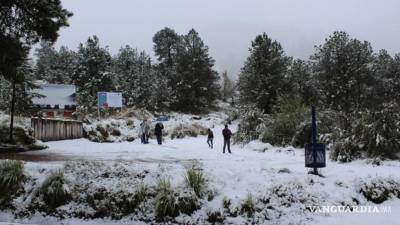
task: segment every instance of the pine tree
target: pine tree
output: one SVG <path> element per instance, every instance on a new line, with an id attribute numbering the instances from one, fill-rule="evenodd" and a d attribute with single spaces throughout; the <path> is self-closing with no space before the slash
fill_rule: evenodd
<path id="1" fill-rule="evenodd" d="M 159 72 L 158 66 L 154 66 L 151 72 L 152 72 L 151 79 L 152 77 L 152 86 L 151 88 L 152 92 L 150 98 L 150 109 L 152 109 L 158 111 L 166 111 L 170 109 L 171 103 L 171 98 L 170 100 L 171 93 L 171 89 L 168 83 L 168 79 L 165 78 L 163 74 Z"/>
<path id="2" fill-rule="evenodd" d="M 155 69 L 157 70 L 155 73 L 158 79 L 163 79 L 163 81 L 158 80 L 156 81 L 164 86 L 169 86 L 163 94 L 163 100 L 159 102 L 168 102 L 168 104 L 161 104 L 170 107 L 172 103 L 177 101 L 178 97 L 176 94 L 176 86 L 180 79 L 178 74 L 177 69 L 178 58 L 179 54 L 183 52 L 182 41 L 182 36 L 178 35 L 173 29 L 166 27 L 155 34 L 153 38 L 154 45 L 153 48 L 159 62 L 159 63 Z"/>
<path id="3" fill-rule="evenodd" d="M 12 82 L 11 107 L 10 129 L 9 142 L 13 143 L 13 130 L 16 89 L 17 72 L 17 68 L 23 64 L 29 52 L 31 46 L 42 40 L 47 40 L 53 42 L 57 39 L 59 29 L 64 26 L 68 26 L 67 19 L 73 15 L 65 9 L 63 9 L 60 1 L 31 1 L 9 0 L 0 2 L 1 13 L 0 28 L 0 74 Z"/>
<path id="4" fill-rule="evenodd" d="M 37 57 L 35 68 L 35 78 L 39 80 L 43 80 L 48 81 L 53 77 L 52 67 L 55 63 L 57 53 L 51 42 L 46 41 L 42 41 L 39 48 L 36 48 L 35 56 Z"/>
<path id="5" fill-rule="evenodd" d="M 36 79 L 43 80 L 49 83 L 60 84 L 70 84 L 71 80 L 77 60 L 76 53 L 63 46 L 57 51 L 50 42 L 45 42 L 41 42 L 40 47 L 36 49 L 36 54 L 35 54 L 37 58 L 35 68 L 35 75 Z"/>
<path id="6" fill-rule="evenodd" d="M 308 62 L 298 59 L 292 61 L 289 69 L 287 75 L 287 86 L 286 88 L 288 91 L 287 95 L 292 96 L 299 96 L 304 104 L 309 106 L 317 104 L 319 97 L 317 86 L 318 86 L 314 76 L 312 72 L 312 65 Z"/>
<path id="7" fill-rule="evenodd" d="M 86 41 L 85 45 L 81 43 L 78 49 L 77 56 L 77 65 L 74 71 L 73 82 L 77 87 L 77 99 L 79 107 L 78 109 L 82 112 L 90 112 L 96 110 L 97 96 L 98 92 L 114 90 L 113 80 L 115 77 L 111 70 L 111 57 L 107 48 L 100 47 L 99 39 L 95 36 L 93 36 Z"/>
<path id="8" fill-rule="evenodd" d="M 228 99 L 233 98 L 235 89 L 235 85 L 233 81 L 228 77 L 227 71 L 224 71 L 222 74 L 222 79 L 221 94 L 222 100 L 226 102 Z"/>
<path id="9" fill-rule="evenodd" d="M 316 78 L 318 79 L 321 90 L 322 97 L 326 106 L 336 110 L 344 111 L 345 113 L 349 113 L 355 109 L 360 109 L 366 106 L 369 98 L 372 93 L 368 92 L 373 84 L 371 66 L 373 58 L 371 45 L 367 41 L 362 42 L 356 39 L 352 39 L 346 32 L 334 32 L 326 41 L 323 45 L 317 48 L 317 52 L 312 58 L 315 62 L 315 66 Z"/>
<path id="10" fill-rule="evenodd" d="M 168 67 L 172 67 L 176 62 L 179 53 L 181 48 L 181 38 L 173 29 L 166 27 L 155 34 L 153 38 L 154 46 L 154 52 L 161 64 L 165 64 Z"/>
<path id="11" fill-rule="evenodd" d="M 374 76 L 374 94 L 370 100 L 371 104 L 371 107 L 375 106 L 382 107 L 382 103 L 388 103 L 395 102 L 400 103 L 400 54 L 398 54 L 393 57 L 385 50 L 381 50 L 374 58 L 374 63 L 372 68 Z"/>
<path id="12" fill-rule="evenodd" d="M 239 99 L 242 104 L 254 104 L 265 113 L 271 113 L 276 105 L 277 101 L 279 95 L 285 93 L 285 74 L 287 70 L 289 59 L 285 54 L 281 46 L 277 41 L 273 41 L 268 37 L 266 33 L 257 36 L 252 42 L 250 50 L 250 55 L 247 59 L 244 66 L 241 70 L 238 82 L 238 89 L 240 94 Z"/>
<path id="13" fill-rule="evenodd" d="M 134 49 L 129 46 L 125 46 L 124 48 L 121 48 L 117 56 L 114 61 L 115 67 L 115 72 L 118 78 L 117 81 L 118 86 L 118 90 L 122 91 L 125 100 L 125 104 L 128 106 L 142 107 L 145 108 L 150 109 L 151 107 L 149 100 L 152 93 L 152 88 L 153 76 L 151 63 L 150 56 L 144 52 L 139 52 L 135 49 Z"/>
<path id="14" fill-rule="evenodd" d="M 172 104 L 172 108 L 176 110 L 187 111 L 192 111 L 203 110 L 212 105 L 213 101 L 218 97 L 219 86 L 217 82 L 219 78 L 217 72 L 213 70 L 214 60 L 209 56 L 207 47 L 194 29 L 191 29 L 189 33 L 182 38 L 182 43 L 183 51 L 178 53 L 177 70 L 177 74 L 178 78 L 172 87 L 172 95 L 174 98 Z"/>
<path id="15" fill-rule="evenodd" d="M 77 54 L 73 51 L 69 50 L 66 46 L 62 46 L 57 53 L 55 63 L 52 67 L 53 72 L 53 76 L 52 77 L 49 81 L 50 83 L 63 84 L 71 84 L 72 82 L 72 78 L 77 62 Z"/>
<path id="16" fill-rule="evenodd" d="M 34 83 L 34 76 L 32 66 L 30 62 L 26 61 L 21 66 L 17 68 L 16 86 L 15 97 L 15 113 L 19 115 L 29 116 L 37 112 L 37 108 L 33 105 L 32 100 L 35 97 L 42 97 L 38 94 L 31 91 L 37 87 Z M 0 78 L 0 86 L 1 90 L 0 95 L 0 110 L 7 111 L 10 109 L 12 90 L 12 83 L 1 77 Z"/>

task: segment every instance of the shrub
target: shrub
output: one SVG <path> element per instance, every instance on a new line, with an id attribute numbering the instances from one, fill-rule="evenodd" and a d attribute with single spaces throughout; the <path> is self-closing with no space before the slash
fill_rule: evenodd
<path id="1" fill-rule="evenodd" d="M 196 195 L 201 198 L 203 195 L 205 191 L 206 187 L 206 179 L 205 179 L 202 171 L 194 168 L 190 168 L 192 169 L 187 170 L 185 177 L 185 181 L 188 186 L 192 188 Z"/>
<path id="2" fill-rule="evenodd" d="M 400 151 L 400 112 L 399 114 L 400 107 L 392 104 L 393 105 L 388 105 L 380 111 L 376 112 L 372 112 L 368 111 L 358 112 L 348 115 L 349 121 L 347 126 L 343 127 L 343 131 L 336 135 L 336 143 L 333 145 L 331 157 L 334 160 L 340 160 L 343 158 L 347 158 L 351 159 L 365 156 L 370 157 L 376 157 L 389 158 L 393 159 L 397 158 Z"/>
<path id="3" fill-rule="evenodd" d="M 111 132 L 111 135 L 114 136 L 121 136 L 121 131 L 117 128 L 113 128 Z"/>
<path id="4" fill-rule="evenodd" d="M 377 204 L 379 204 L 389 199 L 389 198 L 394 197 L 400 198 L 400 191 L 398 187 L 400 186 L 400 182 L 394 180 L 389 178 L 383 179 L 385 178 L 376 178 L 369 182 L 362 184 L 360 191 L 367 200 Z"/>
<path id="5" fill-rule="evenodd" d="M 232 203 L 231 204 L 231 200 L 227 197 L 225 195 L 222 201 L 222 204 L 223 208 L 228 209 L 230 208 Z"/>
<path id="6" fill-rule="evenodd" d="M 267 119 L 263 112 L 260 110 L 254 105 L 247 105 L 245 106 L 241 106 L 239 109 L 241 117 L 240 118 L 240 123 L 239 123 L 237 132 L 234 134 L 233 139 L 234 143 L 247 143 L 253 140 L 254 140 L 258 139 L 260 135 L 263 128 L 263 124 L 265 124 Z"/>
<path id="7" fill-rule="evenodd" d="M 104 140 L 108 138 L 109 136 L 109 134 L 106 128 L 105 128 L 100 124 L 99 123 L 96 127 L 96 131 L 97 129 L 98 133 L 99 131 Z"/>
<path id="8" fill-rule="evenodd" d="M 64 172 L 60 169 L 54 171 L 53 172 L 52 170 L 40 188 L 39 193 L 42 197 L 44 201 L 49 207 L 50 209 L 54 209 L 69 202 L 71 198 L 71 195 L 64 176 Z"/>
<path id="9" fill-rule="evenodd" d="M 35 143 L 35 139 L 32 136 L 28 135 L 24 128 L 20 127 L 14 127 L 13 134 L 13 144 L 20 145 L 25 145 L 23 146 L 31 145 Z M 1 125 L 0 126 L 0 143 L 8 143 L 9 141 L 9 127 L 8 127 Z"/>
<path id="10" fill-rule="evenodd" d="M 182 124 L 174 128 L 171 134 L 171 139 L 175 139 L 176 138 L 181 139 L 187 137 L 187 136 L 192 137 L 196 137 L 199 135 L 206 135 L 207 133 L 207 129 L 199 124 L 185 125 Z"/>
<path id="11" fill-rule="evenodd" d="M 290 96 L 284 96 L 280 97 L 278 103 L 279 107 L 278 111 L 272 114 L 272 119 L 266 125 L 261 135 L 261 141 L 270 143 L 274 145 L 286 145 L 291 144 L 292 140 L 296 133 L 298 127 L 307 117 L 309 111 L 303 103 L 300 97 Z"/>
<path id="12" fill-rule="evenodd" d="M 17 189 L 18 189 L 25 178 L 23 171 L 24 167 L 22 161 L 6 160 L 0 162 L 0 199 L 6 198 L 15 193 Z"/>
<path id="13" fill-rule="evenodd" d="M 339 134 L 342 130 L 343 124 L 345 117 L 343 113 L 331 111 L 326 111 L 317 112 L 317 122 L 318 142 L 327 144 L 328 145 L 334 143 L 335 134 Z M 305 116 L 305 120 L 297 126 L 296 131 L 292 139 L 291 144 L 295 147 L 304 147 L 306 143 L 311 143 L 312 139 L 311 115 L 309 117 Z"/>
<path id="14" fill-rule="evenodd" d="M 179 215 L 179 208 L 176 201 L 175 196 L 175 194 L 172 188 L 169 180 L 165 179 L 160 179 L 157 184 L 156 189 L 158 193 L 156 197 L 155 204 L 155 211 L 157 220 L 162 221 L 163 221 L 171 217 L 173 218 Z"/>
<path id="15" fill-rule="evenodd" d="M 142 183 L 136 191 L 135 194 L 135 199 L 140 203 L 145 201 L 147 196 L 149 193 L 149 187 L 147 185 L 143 184 Z"/>
<path id="16" fill-rule="evenodd" d="M 356 145 L 353 139 L 348 138 L 342 141 L 338 141 L 334 144 L 332 145 L 330 153 L 330 158 L 333 160 L 341 162 L 350 162 L 354 159 L 360 157 L 360 146 Z"/>
<path id="17" fill-rule="evenodd" d="M 179 210 L 180 212 L 185 214 L 190 215 L 195 211 L 200 208 L 200 205 L 197 197 L 195 193 L 191 192 L 186 192 L 185 190 L 178 198 L 178 204 Z"/>
<path id="18" fill-rule="evenodd" d="M 110 202 L 111 208 L 115 208 L 114 210 L 114 217 L 116 218 L 120 218 L 125 215 L 135 212 L 136 208 L 137 210 L 139 206 L 142 202 L 145 202 L 147 197 L 149 193 L 149 188 L 148 186 L 144 184 L 140 184 L 134 194 L 126 193 L 126 191 L 121 191 L 114 197 L 115 196 L 110 196 L 111 198 Z M 113 202 L 115 199 L 119 199 L 115 203 Z M 113 207 L 113 205 L 117 205 L 117 207 Z M 119 213 L 120 210 L 123 213 Z"/>
<path id="19" fill-rule="evenodd" d="M 207 215 L 208 219 L 207 217 L 208 222 L 213 223 L 211 224 L 219 223 L 220 223 L 220 224 L 224 222 L 225 218 L 225 216 L 219 211 L 209 211 L 208 213 L 207 211 Z"/>
<path id="20" fill-rule="evenodd" d="M 250 217 L 254 214 L 255 210 L 255 205 L 254 201 L 253 196 L 249 193 L 246 197 L 241 205 L 241 213 L 246 213 L 247 216 Z"/>

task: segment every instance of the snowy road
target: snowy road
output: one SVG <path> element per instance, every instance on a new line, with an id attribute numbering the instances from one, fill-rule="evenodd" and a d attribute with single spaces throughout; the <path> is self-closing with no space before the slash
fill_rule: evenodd
<path id="1" fill-rule="evenodd" d="M 40 156 L 49 155 L 55 157 L 55 162 L 27 162 L 27 168 L 36 169 L 48 165 L 55 166 L 63 164 L 63 160 L 89 160 L 104 161 L 112 163 L 121 162 L 136 169 L 147 169 L 154 171 L 160 168 L 164 168 L 165 172 L 170 175 L 173 184 L 183 183 L 183 176 L 185 169 L 195 164 L 201 166 L 210 182 L 210 186 L 218 191 L 218 194 L 208 207 L 217 208 L 221 207 L 222 199 L 226 196 L 232 199 L 233 204 L 239 204 L 248 193 L 257 196 L 263 195 L 267 189 L 280 184 L 299 183 L 305 186 L 307 191 L 316 194 L 328 204 L 336 205 L 344 201 L 351 200 L 355 196 L 354 187 L 362 181 L 372 179 L 376 177 L 390 177 L 400 180 L 400 162 L 388 161 L 381 166 L 375 166 L 364 160 L 345 164 L 328 161 L 327 168 L 322 170 L 323 178 L 307 174 L 307 170 L 304 166 L 304 156 L 303 149 L 285 148 L 279 148 L 258 142 L 253 142 L 244 146 L 233 145 L 232 150 L 233 154 L 222 154 L 222 148 L 223 142 L 221 125 L 213 129 L 215 137 L 214 142 L 214 149 L 208 148 L 205 135 L 195 138 L 177 139 L 173 140 L 167 139 L 162 146 L 157 145 L 155 140 L 150 140 L 150 144 L 142 145 L 138 139 L 133 142 L 113 143 L 95 143 L 84 139 L 53 142 L 48 142 L 49 149 L 28 154 L 32 156 Z M 352 214 L 343 216 L 341 213 L 327 216 L 315 215 L 315 224 L 347 224 L 358 219 L 366 218 L 363 214 Z M 392 212 L 389 216 L 384 214 L 374 215 L 375 220 L 362 220 L 367 224 L 373 224 L 377 221 L 387 221 L 391 224 L 400 224 L 399 220 L 395 219 L 400 212 L 400 200 L 391 200 Z M 346 188 L 338 188 L 338 184 L 343 184 Z M 292 219 L 296 222 L 296 217 L 287 219 Z"/>

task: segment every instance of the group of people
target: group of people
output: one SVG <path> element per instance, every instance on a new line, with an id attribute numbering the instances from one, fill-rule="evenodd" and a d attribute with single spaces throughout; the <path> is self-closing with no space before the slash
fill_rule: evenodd
<path id="1" fill-rule="evenodd" d="M 141 143 L 143 144 L 147 144 L 150 142 L 148 141 L 150 134 L 150 125 L 147 120 L 148 119 L 144 119 L 142 123 L 140 124 L 139 135 L 141 139 Z M 163 124 L 161 122 L 157 122 L 159 123 L 156 123 L 154 133 L 156 137 L 158 144 L 161 145 L 162 143 L 162 131 L 164 128 Z"/>
<path id="2" fill-rule="evenodd" d="M 223 150 L 223 152 L 224 154 L 227 147 L 228 153 L 232 153 L 230 149 L 230 141 L 232 134 L 231 130 L 228 127 L 228 125 L 225 125 L 225 127 L 222 131 L 222 132 L 224 139 Z M 213 132 L 210 128 L 208 130 L 208 134 L 207 143 L 212 150 L 213 147 L 213 142 L 214 136 Z"/>
<path id="3" fill-rule="evenodd" d="M 143 144 L 147 144 L 149 143 L 150 129 L 150 125 L 147 120 L 148 119 L 144 119 L 142 123 L 140 124 L 139 135 L 141 139 L 141 143 Z M 230 147 L 230 140 L 232 136 L 232 132 L 231 131 L 228 127 L 228 125 L 225 125 L 224 130 L 223 128 L 222 133 L 224 140 L 223 149 L 223 154 L 227 148 L 228 152 L 228 153 L 232 153 Z M 161 122 L 157 122 L 155 126 L 154 133 L 156 137 L 157 141 L 157 142 L 160 146 L 162 143 L 162 131 L 164 128 L 163 124 Z M 213 132 L 209 127 L 208 132 L 207 143 L 209 147 L 209 148 L 213 149 L 213 144 L 214 136 Z"/>

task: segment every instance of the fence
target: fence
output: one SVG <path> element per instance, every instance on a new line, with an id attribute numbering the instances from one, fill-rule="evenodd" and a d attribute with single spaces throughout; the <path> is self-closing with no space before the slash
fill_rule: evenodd
<path id="1" fill-rule="evenodd" d="M 83 135 L 83 131 L 82 122 L 73 120 L 68 120 L 36 118 L 31 118 L 31 125 L 33 129 L 33 135 L 36 139 L 44 141 L 55 141 L 59 140 L 72 139 L 81 138 Z"/>

